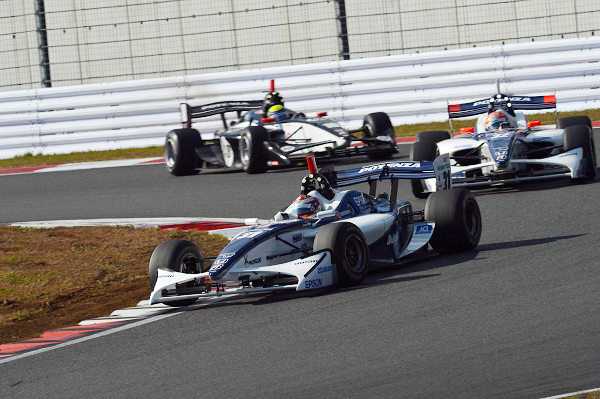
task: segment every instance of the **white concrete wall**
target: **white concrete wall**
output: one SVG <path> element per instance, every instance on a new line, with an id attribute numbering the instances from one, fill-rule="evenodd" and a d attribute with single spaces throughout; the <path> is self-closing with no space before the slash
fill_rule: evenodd
<path id="1" fill-rule="evenodd" d="M 167 131 L 181 126 L 180 102 L 198 105 L 221 101 L 261 99 L 269 88 L 269 80 L 276 79 L 276 89 L 282 93 L 289 108 L 313 116 L 322 111 L 327 111 L 329 117 L 350 128 L 361 126 L 365 114 L 382 111 L 388 113 L 395 125 L 447 120 L 447 104 L 487 98 L 495 93 L 498 79 L 502 93 L 518 95 L 556 95 L 558 111 L 580 111 L 600 107 L 600 90 L 597 85 L 600 75 L 600 38 L 566 39 L 391 56 L 194 75 L 26 90 L 0 93 L 0 159 L 28 153 L 44 154 L 140 147 L 163 144 Z M 194 125 L 207 140 L 223 124 L 217 115 L 195 121 Z"/>

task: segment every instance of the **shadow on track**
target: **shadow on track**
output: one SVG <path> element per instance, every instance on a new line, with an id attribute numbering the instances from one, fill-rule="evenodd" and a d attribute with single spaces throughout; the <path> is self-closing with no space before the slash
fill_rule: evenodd
<path id="1" fill-rule="evenodd" d="M 301 298 L 309 298 L 324 295 L 335 295 L 343 292 L 393 284 L 399 284 L 412 281 L 423 280 L 440 276 L 443 273 L 431 273 L 437 269 L 482 260 L 481 254 L 490 251 L 527 247 L 541 245 L 561 240 L 575 239 L 587 235 L 585 234 L 558 236 L 535 239 L 512 241 L 479 245 L 475 250 L 469 252 L 450 254 L 440 254 L 430 251 L 418 253 L 411 258 L 399 264 L 385 267 L 370 271 L 366 279 L 358 286 L 343 288 L 328 287 L 322 289 L 303 292 L 289 291 L 283 291 L 270 294 L 254 294 L 225 298 L 217 303 L 206 306 L 212 308 L 239 305 L 264 305 Z M 405 276 L 407 274 L 420 273 L 429 272 L 428 274 L 424 274 Z M 195 310 L 194 304 L 187 310 Z"/>

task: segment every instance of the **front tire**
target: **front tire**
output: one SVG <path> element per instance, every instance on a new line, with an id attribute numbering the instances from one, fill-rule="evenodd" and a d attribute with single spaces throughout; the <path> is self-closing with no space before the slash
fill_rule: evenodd
<path id="1" fill-rule="evenodd" d="M 198 165 L 198 159 L 194 149 L 202 144 L 200 133 L 195 129 L 184 128 L 186 129 L 177 129 L 171 130 L 168 134 L 165 142 L 164 151 L 165 164 L 168 171 L 175 176 L 191 175 L 199 173 L 197 169 Z"/>
<path id="2" fill-rule="evenodd" d="M 363 128 L 365 132 L 365 137 L 375 138 L 376 137 L 388 137 L 392 139 L 392 142 L 395 147 L 395 132 L 389 116 L 383 112 L 377 112 L 366 115 L 363 121 Z M 375 152 L 367 154 L 368 159 L 373 160 L 382 160 L 391 158 L 396 151 L 392 148 Z M 390 144 L 385 144 L 382 141 L 381 147 L 387 146 Z"/>
<path id="3" fill-rule="evenodd" d="M 584 125 L 566 127 L 563 134 L 563 146 L 565 152 L 580 147 L 583 149 L 584 173 L 586 176 L 572 180 L 576 181 L 581 181 L 592 180 L 596 177 L 597 171 L 597 162 L 594 142 L 591 128 Z"/>
<path id="4" fill-rule="evenodd" d="M 162 243 L 157 246 L 152 253 L 149 265 L 149 273 L 151 289 L 153 291 L 156 284 L 159 267 L 167 268 L 177 272 L 193 274 L 199 273 L 203 271 L 201 267 L 198 267 L 198 260 L 203 259 L 198 248 L 193 242 L 185 240 L 170 240 Z M 187 299 L 178 301 L 166 302 L 167 305 L 176 307 L 181 306 L 186 306 L 194 303 L 197 299 Z"/>
<path id="5" fill-rule="evenodd" d="M 416 141 L 411 145 L 410 156 L 410 161 L 422 161 L 433 162 L 438 155 L 438 151 L 436 143 L 431 141 Z M 411 180 L 411 189 L 416 198 L 424 199 L 428 197 L 430 193 L 424 191 L 424 182 L 421 180 Z"/>
<path id="6" fill-rule="evenodd" d="M 239 145 L 240 157 L 243 168 L 248 174 L 264 173 L 267 169 L 267 161 L 263 144 L 267 139 L 267 132 L 265 128 L 260 126 L 251 126 L 241 134 Z"/>
<path id="7" fill-rule="evenodd" d="M 480 240 L 482 228 L 482 221 L 479 206 L 473 194 L 468 190 L 459 188 L 432 193 L 427 200 L 425 208 L 425 220 L 435 222 L 434 232 L 430 241 L 431 248 L 440 252 L 459 252 L 472 250 L 477 246 Z"/>
<path id="8" fill-rule="evenodd" d="M 366 276 L 368 272 L 368 267 L 369 253 L 366 241 L 361 231 L 356 225 L 346 222 L 339 222 L 330 224 L 322 227 L 316 235 L 313 247 L 314 252 L 321 250 L 328 249 L 332 251 L 332 261 L 335 265 L 338 285 L 343 287 L 355 285 L 359 284 Z"/>

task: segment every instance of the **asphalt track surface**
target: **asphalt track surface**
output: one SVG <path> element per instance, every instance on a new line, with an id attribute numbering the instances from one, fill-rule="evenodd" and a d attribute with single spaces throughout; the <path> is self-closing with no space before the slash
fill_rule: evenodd
<path id="1" fill-rule="evenodd" d="M 277 295 L 230 299 L 208 307 L 192 308 L 168 318 L 84 342 L 0 364 L 0 396 L 14 398 L 93 398 L 116 397 L 143 398 L 188 397 L 265 398 L 367 397 L 402 398 L 536 398 L 600 387 L 600 220 L 597 200 L 600 196 L 600 180 L 572 186 L 567 179 L 476 192 L 485 225 L 479 248 L 471 253 L 435 256 L 370 274 L 360 287 L 308 295 Z M 253 177 L 240 173 L 211 173 L 181 178 L 169 176 L 161 165 L 112 169 L 0 177 L 2 185 L 0 223 L 55 219 L 174 216 L 269 217 L 297 196 L 304 169 L 277 171 Z M 400 198 L 412 198 L 408 184 L 400 184 Z M 415 208 L 422 209 L 425 200 L 414 200 Z"/>

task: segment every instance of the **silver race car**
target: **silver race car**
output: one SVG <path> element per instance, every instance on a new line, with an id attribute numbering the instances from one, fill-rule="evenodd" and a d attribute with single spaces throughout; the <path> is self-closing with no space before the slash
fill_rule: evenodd
<path id="1" fill-rule="evenodd" d="M 539 120 L 529 121 L 521 110 L 534 110 L 556 108 L 556 96 L 540 96 L 522 97 L 497 94 L 490 98 L 470 103 L 448 105 L 449 119 L 483 114 L 478 117 L 475 128 L 461 128 L 461 134 L 453 138 L 445 131 L 431 131 L 419 133 L 411 149 L 410 159 L 414 161 L 431 161 L 440 153 L 450 155 L 452 176 L 452 184 L 457 187 L 464 186 L 490 185 L 567 176 L 576 181 L 594 179 L 596 175 L 596 157 L 591 120 L 586 116 L 577 116 L 558 119 L 555 127 L 544 127 Z M 436 190 L 435 182 L 432 178 L 411 182 L 414 195 L 419 198 L 425 198 L 430 193 Z"/>
<path id="2" fill-rule="evenodd" d="M 284 166 L 303 161 L 308 154 L 329 158 L 356 155 L 366 155 L 372 160 L 388 159 L 398 152 L 395 137 L 394 129 L 388 115 L 382 112 L 371 113 L 365 116 L 362 128 L 352 130 L 344 130 L 336 121 L 326 118 L 327 113 L 323 112 L 311 118 L 307 118 L 304 114 L 285 108 L 282 97 L 275 89 L 272 80 L 271 89 L 263 101 L 233 101 L 213 103 L 199 106 L 181 105 L 181 112 L 183 128 L 170 131 L 167 136 L 164 149 L 165 164 L 168 171 L 177 176 L 194 174 L 199 172 L 201 168 L 216 168 L 242 169 L 249 173 L 261 173 L 266 171 L 269 166 Z M 207 117 L 220 114 L 224 127 L 216 131 L 212 140 L 203 141 L 200 132 L 192 127 L 192 123 L 195 119 Z M 233 120 L 227 120 L 233 114 Z"/>
<path id="3" fill-rule="evenodd" d="M 419 254 L 427 253 L 428 244 L 437 252 L 470 251 L 478 245 L 482 229 L 481 215 L 476 199 L 467 189 L 450 189 L 448 155 L 442 155 L 432 162 L 398 162 L 382 163 L 342 171 L 322 170 L 318 174 L 314 158 L 309 157 L 309 173 L 302 181 L 300 195 L 286 210 L 277 213 L 269 224 L 249 226 L 235 236 L 216 258 L 203 258 L 196 244 L 185 240 L 169 240 L 158 245 L 151 256 L 149 267 L 151 287 L 150 304 L 163 303 L 174 306 L 183 306 L 195 302 L 198 298 L 243 293 L 258 293 L 285 290 L 303 291 L 333 286 L 347 286 L 359 284 L 372 268 L 392 265 Z M 437 183 L 437 192 L 428 197 L 424 211 L 416 211 L 408 201 L 397 199 L 398 179 L 433 178 Z M 338 188 L 364 182 L 370 185 L 369 194 L 354 190 L 340 190 Z M 390 195 L 383 193 L 377 194 L 377 183 L 382 180 L 391 180 Z"/>

